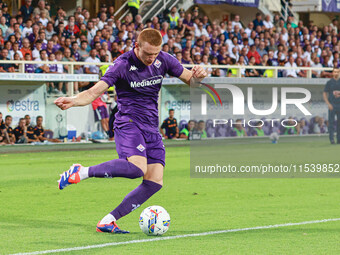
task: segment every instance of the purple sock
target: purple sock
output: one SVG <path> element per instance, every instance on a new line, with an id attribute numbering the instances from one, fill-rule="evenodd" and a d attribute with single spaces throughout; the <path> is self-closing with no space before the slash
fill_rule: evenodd
<path id="1" fill-rule="evenodd" d="M 138 167 L 132 163 L 124 159 L 115 159 L 110 161 L 109 161 L 99 164 L 100 165 L 91 166 L 88 173 L 90 178 L 91 177 L 105 178 L 116 177 L 123 177 L 133 179 L 138 178 L 144 176 L 144 174 L 142 170 Z"/>
<path id="2" fill-rule="evenodd" d="M 120 205 L 114 209 L 111 213 L 115 218 L 117 220 L 131 212 L 136 209 L 152 196 L 154 194 L 162 188 L 162 185 L 156 183 L 148 180 L 143 180 L 142 184 L 141 184 L 135 189 L 128 194 L 123 200 Z"/>

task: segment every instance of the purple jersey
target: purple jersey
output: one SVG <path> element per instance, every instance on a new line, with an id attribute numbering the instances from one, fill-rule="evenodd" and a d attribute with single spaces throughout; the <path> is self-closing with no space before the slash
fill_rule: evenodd
<path id="1" fill-rule="evenodd" d="M 35 68 L 33 64 L 25 64 L 25 73 L 34 73 L 35 72 Z"/>
<path id="2" fill-rule="evenodd" d="M 143 130 L 147 130 L 154 133 L 158 132 L 158 96 L 162 81 L 166 73 L 172 76 L 179 77 L 182 73 L 184 68 L 179 62 L 178 60 L 169 54 L 162 51 L 159 54 L 152 65 L 148 66 L 144 65 L 137 57 L 134 52 L 134 50 L 130 50 L 116 59 L 114 65 L 110 66 L 101 80 L 105 82 L 110 86 L 116 85 L 115 86 L 118 98 L 117 107 L 118 105 L 118 113 L 116 114 L 115 127 L 121 127 L 131 122 L 135 122 L 138 127 Z"/>

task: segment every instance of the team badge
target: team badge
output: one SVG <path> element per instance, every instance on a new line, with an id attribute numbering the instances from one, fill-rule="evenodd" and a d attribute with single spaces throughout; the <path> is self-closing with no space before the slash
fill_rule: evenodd
<path id="1" fill-rule="evenodd" d="M 161 65 L 163 63 L 157 59 L 156 60 L 154 64 L 158 69 Z"/>
<path id="2" fill-rule="evenodd" d="M 143 152 L 145 149 L 145 147 L 141 144 L 140 144 L 136 147 L 139 151 Z"/>

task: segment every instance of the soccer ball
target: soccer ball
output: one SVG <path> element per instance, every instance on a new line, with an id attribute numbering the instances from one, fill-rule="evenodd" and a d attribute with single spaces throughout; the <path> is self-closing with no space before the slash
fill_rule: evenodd
<path id="1" fill-rule="evenodd" d="M 278 142 L 279 138 L 279 136 L 277 132 L 272 132 L 274 133 L 271 133 L 269 137 L 273 144 L 274 142 L 276 144 Z"/>
<path id="2" fill-rule="evenodd" d="M 155 236 L 158 235 L 162 235 L 168 231 L 170 223 L 170 216 L 166 210 L 163 207 L 159 206 L 150 206 L 143 210 L 143 211 L 140 216 L 139 221 L 139 225 L 142 231 L 147 235 Z"/>

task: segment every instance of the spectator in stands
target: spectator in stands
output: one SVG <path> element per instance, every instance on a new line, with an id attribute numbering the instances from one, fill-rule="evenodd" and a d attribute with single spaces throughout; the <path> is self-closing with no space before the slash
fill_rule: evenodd
<path id="1" fill-rule="evenodd" d="M 254 20 L 253 21 L 255 31 L 259 25 L 260 27 L 264 26 L 261 13 L 257 13 L 256 15 L 256 19 Z"/>
<path id="2" fill-rule="evenodd" d="M 245 71 L 246 77 L 260 77 L 260 75 L 259 71 L 255 68 L 247 68 Z M 256 62 L 255 64 L 255 57 L 253 56 L 251 56 L 249 62 L 248 66 L 255 66 Z"/>
<path id="3" fill-rule="evenodd" d="M 320 64 L 320 59 L 319 57 L 315 57 L 311 65 L 311 67 L 316 68 L 321 68 L 323 67 L 321 63 Z M 321 72 L 321 70 L 313 69 L 312 72 L 312 77 L 315 78 L 320 78 Z"/>
<path id="4" fill-rule="evenodd" d="M 38 4 L 38 8 L 37 6 L 33 11 L 33 16 L 40 15 L 41 15 L 42 12 L 45 12 L 46 17 L 49 19 L 50 19 L 50 15 L 48 10 L 46 9 L 46 5 L 45 0 L 39 0 Z"/>
<path id="5" fill-rule="evenodd" d="M 5 64 L 0 64 L 0 72 L 15 72 L 15 70 L 12 64 L 4 63 Z M 7 49 L 5 48 L 3 49 L 2 49 L 1 53 L 0 60 L 11 60 L 8 57 L 9 53 Z"/>
<path id="6" fill-rule="evenodd" d="M 25 26 L 22 31 L 22 36 L 25 37 L 29 36 L 33 31 L 32 27 L 33 23 L 31 19 L 28 19 L 25 24 Z"/>
<path id="7" fill-rule="evenodd" d="M 254 57 L 255 63 L 256 65 L 257 63 L 257 65 L 261 63 L 261 55 L 257 52 L 256 47 L 256 45 L 254 44 L 252 45 L 251 45 L 250 49 L 247 54 L 247 57 L 250 61 L 251 57 Z"/>
<path id="8" fill-rule="evenodd" d="M 128 0 L 128 4 L 129 10 L 133 17 L 133 23 L 135 20 L 135 18 L 138 13 L 140 5 L 140 1 L 138 0 Z"/>
<path id="9" fill-rule="evenodd" d="M 35 68 L 37 73 L 48 73 L 49 71 L 49 69 L 48 64 L 38 63 L 40 64 L 36 64 Z M 35 60 L 35 61 L 40 62 L 44 61 L 48 61 L 48 58 L 47 51 L 43 49 L 40 52 L 40 57 L 36 59 Z"/>
<path id="10" fill-rule="evenodd" d="M 2 6 L 2 16 L 6 18 L 6 25 L 9 26 L 10 22 L 11 16 L 8 12 L 8 7 L 7 3 L 3 3 Z"/>
<path id="11" fill-rule="evenodd" d="M 8 26 L 6 24 L 6 18 L 5 16 L 1 16 L 0 19 L 0 28 L 2 32 L 2 36 L 5 37 L 6 37 L 7 29 L 8 31 Z"/>
<path id="12" fill-rule="evenodd" d="M 263 24 L 266 29 L 270 29 L 274 27 L 273 23 L 271 22 L 270 15 L 266 15 L 264 20 L 263 23 Z"/>
<path id="13" fill-rule="evenodd" d="M 248 136 L 241 119 L 237 119 L 234 125 L 234 128 L 233 129 L 237 137 L 244 137 Z"/>
<path id="14" fill-rule="evenodd" d="M 234 20 L 232 22 L 232 28 L 234 31 L 235 27 L 236 26 L 240 28 L 238 29 L 242 29 L 243 27 L 240 21 L 240 17 L 239 15 L 235 15 Z"/>
<path id="15" fill-rule="evenodd" d="M 25 0 L 25 4 L 21 6 L 20 11 L 19 10 L 18 15 L 21 15 L 23 18 L 23 22 L 26 23 L 26 22 L 30 17 L 33 12 L 32 1 L 33 0 Z"/>
<path id="16" fill-rule="evenodd" d="M 284 72 L 284 77 L 290 77 L 295 78 L 299 77 L 297 75 L 297 69 L 286 69 Z M 296 68 L 297 66 L 295 62 L 294 63 L 294 58 L 295 57 L 291 56 L 290 55 L 289 60 L 285 65 L 285 67 L 291 67 Z"/>
<path id="17" fill-rule="evenodd" d="M 259 46 L 256 50 L 261 57 L 261 58 L 266 54 L 268 54 L 267 50 L 265 48 L 265 42 L 261 41 L 259 44 Z"/>
<path id="18" fill-rule="evenodd" d="M 14 59 L 14 54 L 17 54 L 15 53 L 19 54 L 20 59 L 18 60 L 22 60 L 23 59 L 23 55 L 21 51 L 19 49 L 19 44 L 18 42 L 14 42 L 13 47 L 12 45 L 12 50 L 9 51 L 11 61 L 12 60 Z"/>
<path id="19" fill-rule="evenodd" d="M 174 5 L 171 9 L 170 13 L 168 15 L 168 19 L 170 26 L 171 29 L 174 29 L 178 24 L 179 16 L 177 12 L 177 7 L 175 6 Z"/>
<path id="20" fill-rule="evenodd" d="M 180 138 L 188 139 L 190 138 L 190 134 L 193 130 L 195 127 L 195 121 L 193 120 L 189 120 L 187 128 L 185 126 L 180 132 Z"/>
<path id="21" fill-rule="evenodd" d="M 35 65 L 30 63 L 31 64 L 25 63 L 24 67 L 25 73 L 35 73 Z M 26 53 L 24 58 L 25 58 L 26 61 L 32 61 L 31 56 L 29 53 Z"/>
<path id="22" fill-rule="evenodd" d="M 174 119 L 174 109 L 170 109 L 169 112 L 169 117 L 164 120 L 160 128 L 160 132 L 165 139 L 174 139 L 178 138 L 179 134 L 179 131 L 177 121 L 175 117 Z M 164 130 L 165 128 L 165 134 L 164 132 L 163 128 Z"/>
<path id="23" fill-rule="evenodd" d="M 330 61 L 328 56 L 324 56 L 323 61 L 324 61 L 322 65 L 322 67 L 326 68 L 330 68 L 333 67 L 329 64 L 329 60 Z M 321 71 L 321 78 L 332 78 L 332 71 Z"/>
<path id="24" fill-rule="evenodd" d="M 36 42 L 39 38 L 39 26 L 36 24 L 35 23 L 32 27 L 32 32 L 27 38 L 30 40 L 31 44 L 35 44 Z"/>
<path id="25" fill-rule="evenodd" d="M 89 74 L 98 74 L 99 72 L 99 67 L 96 65 L 85 65 L 84 68 L 84 73 Z M 88 57 L 85 61 L 85 62 L 96 63 L 100 63 L 100 61 L 97 57 L 97 53 L 96 49 L 92 49 L 90 52 L 90 57 Z"/>
<path id="26" fill-rule="evenodd" d="M 289 25 L 291 28 L 296 28 L 297 26 L 298 25 L 294 23 L 294 17 L 293 15 L 289 15 L 287 21 L 286 25 L 285 23 L 285 28 L 288 28 Z"/>
<path id="27" fill-rule="evenodd" d="M 335 17 L 330 24 L 329 27 L 330 25 L 331 30 L 334 30 L 337 35 L 338 33 L 338 21 Z"/>
<path id="28" fill-rule="evenodd" d="M 29 54 L 32 58 L 32 53 L 29 40 L 26 38 L 24 38 L 22 42 L 22 49 L 21 47 L 20 51 L 22 54 L 22 56 L 26 56 L 24 55 Z"/>

